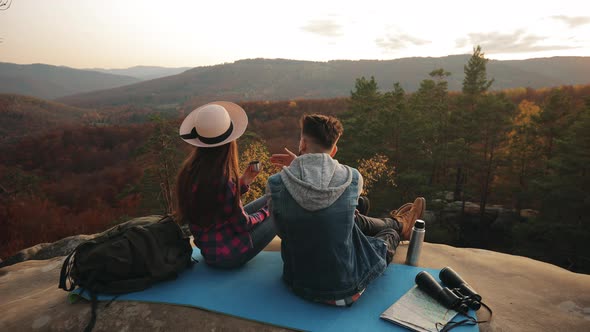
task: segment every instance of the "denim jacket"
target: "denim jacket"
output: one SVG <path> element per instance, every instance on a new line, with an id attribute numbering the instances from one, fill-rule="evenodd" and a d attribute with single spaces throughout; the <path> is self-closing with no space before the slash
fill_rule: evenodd
<path id="1" fill-rule="evenodd" d="M 283 279 L 295 294 L 312 300 L 336 300 L 350 296 L 366 288 L 370 281 L 379 276 L 386 269 L 386 245 L 382 240 L 365 236 L 355 224 L 354 215 L 358 200 L 359 190 L 358 186 L 360 175 L 356 169 L 347 167 L 352 173 L 352 180 L 349 185 L 335 202 L 325 208 L 313 211 L 306 210 L 299 205 L 287 189 L 279 172 L 268 179 L 268 187 L 271 197 L 271 212 L 277 225 L 277 232 L 282 239 L 281 252 L 283 263 Z"/>

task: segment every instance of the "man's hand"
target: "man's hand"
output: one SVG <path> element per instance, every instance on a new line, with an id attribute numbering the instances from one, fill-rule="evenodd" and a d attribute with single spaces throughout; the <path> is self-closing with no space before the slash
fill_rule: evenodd
<path id="1" fill-rule="evenodd" d="M 292 162 L 293 160 L 297 158 L 297 155 L 296 155 L 288 149 L 284 148 L 287 153 L 288 154 L 273 154 L 270 158 L 271 163 L 272 163 L 277 166 L 281 167 L 285 166 L 289 166 Z"/>

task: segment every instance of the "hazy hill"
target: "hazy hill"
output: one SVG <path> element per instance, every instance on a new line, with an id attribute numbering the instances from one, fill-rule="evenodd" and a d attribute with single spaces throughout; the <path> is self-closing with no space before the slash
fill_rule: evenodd
<path id="1" fill-rule="evenodd" d="M 113 88 L 125 85 L 139 82 L 141 80 L 134 77 L 124 76 L 70 68 L 66 67 L 41 64 L 22 65 L 9 63 L 0 63 L 0 93 L 12 93 L 50 99 L 91 91 Z"/>
<path id="2" fill-rule="evenodd" d="M 449 90 L 460 90 L 463 77 L 463 67 L 469 59 L 469 55 L 455 55 L 438 58 L 407 58 L 392 60 L 366 60 L 354 61 L 342 60 L 323 62 L 318 62 L 276 59 L 253 59 L 212 66 L 194 68 L 180 74 L 113 89 L 82 94 L 61 98 L 62 102 L 74 105 L 87 106 L 105 106 L 126 104 L 163 105 L 183 104 L 189 100 L 201 102 L 216 99 L 227 99 L 236 101 L 257 100 L 277 100 L 323 98 L 348 96 L 356 78 L 374 76 L 382 89 L 389 90 L 395 82 L 399 82 L 409 92 L 415 91 L 432 70 L 441 67 L 453 74 L 449 80 Z M 496 79 L 493 88 L 497 90 L 519 87 L 539 88 L 569 84 L 581 84 L 590 82 L 590 57 L 555 57 L 553 58 L 524 60 L 520 61 L 490 61 L 488 65 L 488 75 Z"/>
<path id="3" fill-rule="evenodd" d="M 110 69 L 96 68 L 86 69 L 88 70 L 112 74 L 118 75 L 129 76 L 137 78 L 141 80 L 149 80 L 162 77 L 174 75 L 181 73 L 192 68 L 190 67 L 181 67 L 175 68 L 152 66 L 135 66 L 130 68 L 118 69 Z"/>
<path id="4" fill-rule="evenodd" d="M 93 111 L 83 109 L 27 96 L 8 94 L 0 94 L 0 142 L 11 141 L 19 137 L 38 134 L 44 131 L 59 127 L 69 123 L 81 122 L 85 117 L 90 117 L 94 115 Z"/>

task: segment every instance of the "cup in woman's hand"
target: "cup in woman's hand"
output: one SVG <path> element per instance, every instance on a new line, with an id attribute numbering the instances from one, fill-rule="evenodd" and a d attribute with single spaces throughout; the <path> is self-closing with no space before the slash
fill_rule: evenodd
<path id="1" fill-rule="evenodd" d="M 250 166 L 251 170 L 255 172 L 259 172 L 260 170 L 260 162 L 258 161 L 252 161 L 249 164 L 249 168 Z"/>

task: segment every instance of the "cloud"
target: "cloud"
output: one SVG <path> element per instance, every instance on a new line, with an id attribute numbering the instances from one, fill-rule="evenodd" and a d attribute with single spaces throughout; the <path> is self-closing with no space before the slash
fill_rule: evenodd
<path id="1" fill-rule="evenodd" d="M 529 34 L 522 28 L 511 33 L 494 32 L 484 33 L 470 33 L 467 37 L 461 38 L 456 40 L 456 48 L 463 48 L 467 46 L 480 45 L 486 53 L 515 53 L 534 52 L 555 50 L 574 49 L 579 47 L 572 45 L 548 45 L 542 43 L 547 39 L 546 37 Z"/>
<path id="2" fill-rule="evenodd" d="M 432 42 L 425 40 L 409 35 L 405 33 L 389 33 L 384 37 L 375 39 L 377 46 L 387 51 L 392 51 L 404 48 L 409 46 L 414 45 L 418 46 L 430 43 Z"/>
<path id="3" fill-rule="evenodd" d="M 550 18 L 561 21 L 568 25 L 570 28 L 574 28 L 580 26 L 588 24 L 590 24 L 590 16 L 572 16 L 558 15 L 554 15 L 556 16 L 551 16 Z"/>
<path id="4" fill-rule="evenodd" d="M 307 22 L 307 24 L 302 27 L 303 30 L 312 33 L 317 34 L 321 36 L 328 37 L 337 37 L 342 35 L 342 25 L 332 20 L 324 19 L 320 19 L 318 20 L 311 20 Z"/>

